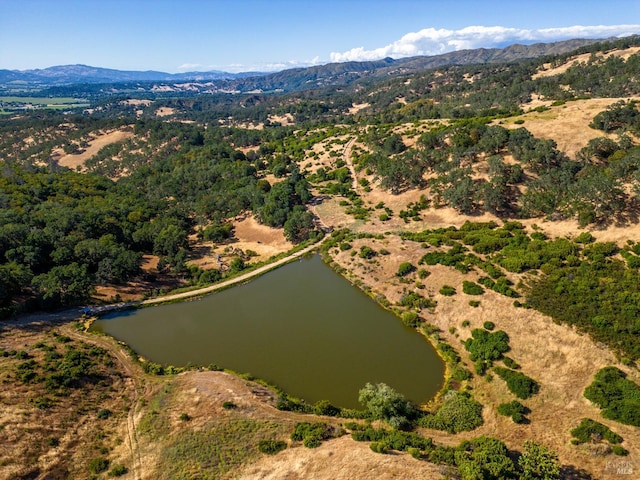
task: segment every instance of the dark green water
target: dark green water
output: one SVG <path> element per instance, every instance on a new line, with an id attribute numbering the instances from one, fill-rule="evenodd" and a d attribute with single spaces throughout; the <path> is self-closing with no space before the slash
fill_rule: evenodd
<path id="1" fill-rule="evenodd" d="M 95 322 L 94 327 L 127 343 L 141 355 L 155 362 L 178 366 L 215 364 L 264 379 L 311 403 L 324 398 L 341 407 L 358 408 L 358 391 L 367 382 L 388 384 L 414 402 L 421 403 L 430 399 L 442 386 L 444 366 L 431 345 L 418 333 L 403 326 L 399 319 L 382 308 L 326 265 L 316 256 L 287 265 L 245 284 L 194 301 L 129 311 L 105 317 Z"/>

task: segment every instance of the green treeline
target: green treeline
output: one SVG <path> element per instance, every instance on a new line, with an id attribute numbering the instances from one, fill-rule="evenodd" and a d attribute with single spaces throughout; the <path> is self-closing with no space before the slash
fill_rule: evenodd
<path id="1" fill-rule="evenodd" d="M 264 224 L 284 228 L 285 234 L 292 242 L 299 242 L 314 234 L 313 218 L 304 206 L 311 198 L 308 184 L 292 161 L 277 164 L 273 155 L 267 154 L 250 159 L 230 145 L 219 131 L 208 132 L 190 125 L 146 121 L 134 125 L 137 135 L 145 139 L 148 149 L 144 162 L 135 164 L 129 175 L 115 181 L 93 173 L 80 174 L 61 167 L 36 167 L 17 158 L 4 160 L 0 180 L 0 303 L 0 310 L 4 316 L 23 310 L 71 305 L 86 301 L 94 285 L 124 282 L 140 274 L 140 266 L 143 252 L 160 256 L 159 268 L 193 281 L 216 280 L 185 266 L 189 249 L 188 236 L 195 232 L 223 242 L 233 234 L 225 221 L 244 211 L 253 211 Z M 268 164 L 280 165 L 279 180 L 272 185 L 262 177 L 273 170 Z M 39 121 L 33 120 L 23 133 L 36 129 Z"/>

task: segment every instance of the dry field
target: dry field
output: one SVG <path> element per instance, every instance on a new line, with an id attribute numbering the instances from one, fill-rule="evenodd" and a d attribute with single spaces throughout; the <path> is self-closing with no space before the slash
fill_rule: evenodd
<path id="1" fill-rule="evenodd" d="M 418 281 L 414 274 L 410 283 L 403 283 L 395 275 L 401 262 L 409 261 L 416 265 L 425 251 L 418 243 L 402 240 L 393 234 L 382 239 L 361 239 L 352 242 L 352 250 L 358 251 L 360 246 L 367 245 L 377 251 L 384 249 L 390 253 L 366 260 L 335 249 L 331 254 L 337 264 L 347 270 L 352 281 L 370 289 L 373 295 L 381 294 L 395 304 L 405 292 L 414 290 L 424 296 L 430 296 L 439 303 L 433 312 L 422 311 L 425 318 L 441 330 L 441 337 L 457 349 L 466 361 L 468 368 L 474 368 L 460 342 L 469 337 L 472 329 L 481 327 L 485 321 L 492 321 L 509 335 L 512 350 L 508 355 L 521 365 L 524 373 L 541 383 L 541 393 L 524 402 L 532 411 L 529 425 L 516 425 L 510 419 L 496 414 L 497 404 L 513 400 L 504 383 L 496 377 L 491 383 L 482 378 L 475 378 L 472 384 L 475 397 L 484 404 L 485 424 L 477 430 L 454 436 L 435 431 L 424 431 L 426 435 L 441 443 L 455 444 L 463 439 L 483 435 L 495 436 L 506 442 L 509 447 L 519 450 L 525 440 L 534 440 L 549 446 L 558 453 L 563 464 L 587 470 L 600 479 L 608 463 L 617 459 L 610 456 L 599 456 L 588 446 L 577 447 L 570 444 L 569 430 L 579 424 L 582 418 L 589 417 L 606 424 L 625 438 L 624 446 L 630 451 L 628 459 L 636 465 L 640 463 L 640 433 L 638 429 L 602 419 L 597 408 L 582 396 L 585 387 L 591 383 L 594 374 L 604 366 L 615 365 L 627 372 L 633 380 L 640 383 L 640 374 L 621 365 L 607 349 L 597 345 L 587 336 L 576 333 L 572 328 L 556 324 L 549 318 L 537 312 L 513 307 L 513 300 L 489 291 L 480 297 L 463 294 L 461 286 L 463 280 L 477 280 L 479 273 L 471 272 L 465 275 L 451 268 L 436 265 L 426 267 L 430 274 L 426 279 Z M 437 293 L 444 284 L 454 286 L 458 293 L 451 298 Z M 468 304 L 469 300 L 481 300 L 481 305 L 475 309 Z M 471 323 L 467 328 L 461 325 L 466 319 Z"/>
<path id="2" fill-rule="evenodd" d="M 594 138 L 608 136 L 615 139 L 615 135 L 608 135 L 601 131 L 588 127 L 594 116 L 606 109 L 610 105 L 616 103 L 621 99 L 598 98 L 594 99 L 572 101 L 560 106 L 551 107 L 548 102 L 539 102 L 523 105 L 524 111 L 544 103 L 550 109 L 542 112 L 530 111 L 522 115 L 495 122 L 507 128 L 518 128 L 523 127 L 530 131 L 536 137 L 555 141 L 559 150 L 565 152 L 570 158 L 574 158 L 576 153 Z M 514 123 L 521 120 L 525 122 L 521 124 Z M 637 100 L 639 98 L 629 98 Z"/>
<path id="3" fill-rule="evenodd" d="M 80 153 L 76 154 L 64 154 L 61 148 L 53 151 L 53 156 L 57 161 L 59 165 L 73 169 L 83 171 L 84 162 L 97 154 L 100 149 L 108 145 L 126 140 L 134 136 L 130 128 L 125 127 L 121 129 L 107 132 L 102 132 L 95 135 L 94 138 L 88 141 L 89 146 Z"/>

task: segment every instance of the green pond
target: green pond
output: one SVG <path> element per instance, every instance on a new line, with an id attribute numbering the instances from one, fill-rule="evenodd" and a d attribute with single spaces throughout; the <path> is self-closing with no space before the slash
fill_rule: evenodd
<path id="1" fill-rule="evenodd" d="M 401 321 L 323 263 L 319 255 L 286 265 L 244 284 L 192 301 L 111 314 L 96 321 L 93 328 L 125 342 L 141 355 L 155 362 L 177 366 L 214 364 L 261 378 L 310 403 L 325 399 L 340 407 L 359 408 L 358 391 L 367 383 L 386 383 L 417 404 L 427 401 L 442 387 L 444 365 L 429 342 L 417 332 L 404 326 Z"/>

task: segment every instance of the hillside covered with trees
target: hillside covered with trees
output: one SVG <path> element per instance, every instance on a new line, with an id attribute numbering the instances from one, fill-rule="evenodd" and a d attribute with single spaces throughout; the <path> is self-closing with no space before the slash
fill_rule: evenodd
<path id="1" fill-rule="evenodd" d="M 342 80 L 302 86 L 322 69 L 270 76 L 271 91 L 245 93 L 158 91 L 129 83 L 46 86 L 31 95 L 82 98 L 91 104 L 88 108 L 0 107 L 0 315 L 8 329 L 21 314 L 116 302 L 135 285 L 137 299 L 211 284 L 274 259 L 240 246 L 240 227 L 247 218 L 269 234 L 254 240 L 254 246 L 282 237 L 279 254 L 316 242 L 326 262 L 433 344 L 448 367 L 443 392 L 428 406 L 414 406 L 384 384 L 368 384 L 360 391 L 362 411 L 341 409 L 325 401 L 310 405 L 279 390 L 273 398 L 255 386 L 243 407 L 225 401 L 217 415 L 244 421 L 237 431 L 214 430 L 231 442 L 250 437 L 251 453 L 269 455 L 302 445 L 316 448 L 347 433 L 376 453 L 400 451 L 436 467 L 442 476 L 469 479 L 596 478 L 605 462 L 638 459 L 638 394 L 640 346 L 640 219 L 640 38 L 630 37 L 536 58 L 494 58 L 484 63 L 429 66 L 414 58 L 402 68 L 392 62 L 379 62 L 386 73 L 346 76 L 345 68 L 330 71 Z M 41 402 L 28 408 L 51 409 L 66 390 L 51 387 L 51 364 L 62 356 L 64 341 L 47 333 L 31 350 L 2 349 L 8 379 Z M 190 425 L 172 385 L 196 380 L 171 377 L 178 368 L 142 362 L 134 355 L 133 365 L 149 374 L 168 374 L 164 392 L 145 393 L 155 406 L 138 408 L 149 438 L 171 439 L 170 457 L 194 440 L 173 427 Z M 82 345 L 88 359 L 75 357 L 59 368 L 77 385 L 93 385 L 76 367 L 82 362 L 114 381 L 88 358 L 107 356 Z M 243 417 L 246 405 L 281 409 L 273 424 Z M 294 422 L 294 415 L 322 415 L 322 421 Z M 580 146 L 563 150 L 568 135 Z M 286 443 L 274 439 L 293 429 Z"/>

